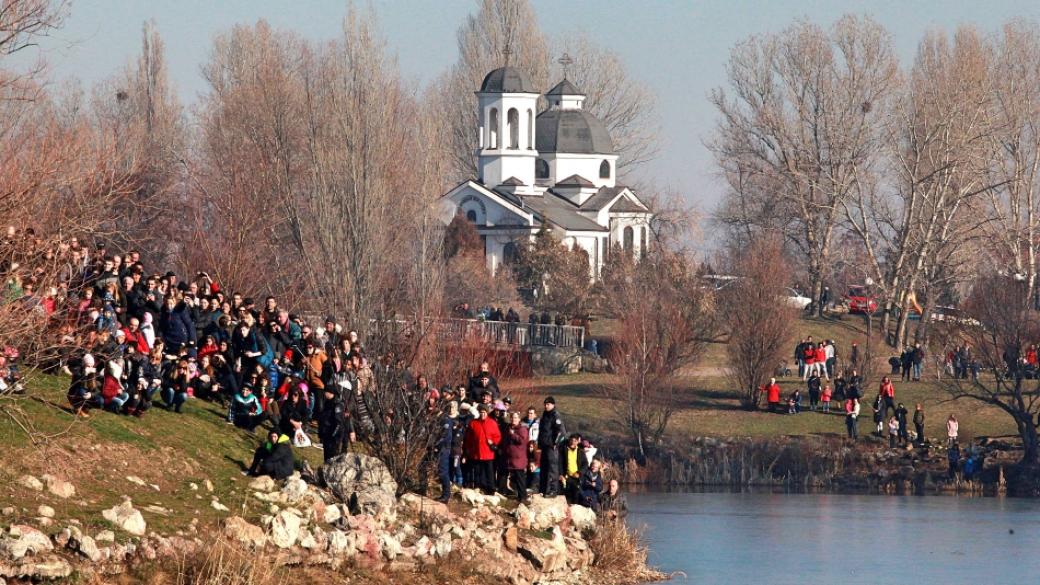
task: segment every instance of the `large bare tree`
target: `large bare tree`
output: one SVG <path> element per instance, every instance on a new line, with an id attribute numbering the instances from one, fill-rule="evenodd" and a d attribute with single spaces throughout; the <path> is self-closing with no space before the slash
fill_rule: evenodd
<path id="1" fill-rule="evenodd" d="M 803 259 L 816 309 L 822 314 L 820 299 L 842 213 L 842 207 L 879 154 L 887 100 L 897 78 L 897 65 L 888 32 L 871 19 L 845 16 L 828 31 L 804 21 L 775 34 L 750 38 L 733 49 L 728 67 L 728 88 L 717 88 L 711 97 L 720 115 L 715 136 L 710 145 L 732 189 L 722 210 L 737 214 L 720 218 L 725 222 L 779 228 L 795 252 Z M 755 217 L 764 210 L 770 210 L 775 216 Z"/>

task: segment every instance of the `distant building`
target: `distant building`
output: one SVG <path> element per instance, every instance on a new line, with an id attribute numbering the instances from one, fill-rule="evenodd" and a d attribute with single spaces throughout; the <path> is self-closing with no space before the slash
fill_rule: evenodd
<path id="1" fill-rule="evenodd" d="M 478 176 L 451 189 L 443 197 L 474 224 L 484 243 L 487 265 L 492 271 L 512 261 L 520 247 L 545 225 L 564 245 L 582 248 L 588 253 L 592 278 L 598 278 L 613 245 L 630 254 L 641 256 L 649 238 L 650 210 L 629 187 L 615 183 L 617 157 L 611 137 L 602 122 L 582 107 L 586 96 L 566 78 L 545 93 L 549 108 L 536 115 L 540 93 L 520 70 L 507 66 L 489 72 L 476 93 L 479 110 Z"/>

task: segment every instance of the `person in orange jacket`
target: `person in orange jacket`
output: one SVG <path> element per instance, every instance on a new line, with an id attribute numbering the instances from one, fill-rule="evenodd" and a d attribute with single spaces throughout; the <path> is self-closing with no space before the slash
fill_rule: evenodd
<path id="1" fill-rule="evenodd" d="M 881 382 L 879 393 L 884 404 L 884 408 L 885 416 L 888 417 L 888 409 L 891 408 L 894 412 L 896 409 L 894 398 L 895 392 L 894 385 L 888 376 L 884 376 Z"/>
<path id="2" fill-rule="evenodd" d="M 777 412 L 779 409 L 781 392 L 780 387 L 774 378 L 770 378 L 770 383 L 765 387 L 765 392 L 767 399 L 768 408 L 770 412 Z"/>

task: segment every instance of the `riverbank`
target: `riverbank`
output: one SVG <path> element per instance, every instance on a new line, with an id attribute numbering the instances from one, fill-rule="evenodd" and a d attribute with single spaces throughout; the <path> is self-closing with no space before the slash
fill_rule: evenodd
<path id="1" fill-rule="evenodd" d="M 1021 453 L 1013 440 L 981 438 L 971 446 L 965 445 L 963 457 L 976 457 L 977 472 L 969 478 L 963 472 L 950 476 L 946 448 L 940 445 L 911 448 L 889 448 L 887 441 L 873 436 L 862 437 L 854 443 L 840 436 L 826 435 L 767 437 L 699 437 L 671 445 L 662 453 L 641 465 L 622 449 L 606 447 L 605 451 L 614 455 L 617 478 L 629 485 L 668 487 L 739 489 L 749 487 L 779 488 L 789 491 L 820 491 L 909 495 L 951 494 L 1036 496 L 1028 484 L 1017 488 L 1014 479 Z"/>

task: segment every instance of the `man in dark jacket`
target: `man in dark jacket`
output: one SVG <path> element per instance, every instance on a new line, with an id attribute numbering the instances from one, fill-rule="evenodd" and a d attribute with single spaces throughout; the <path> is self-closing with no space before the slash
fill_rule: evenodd
<path id="1" fill-rule="evenodd" d="M 289 435 L 280 434 L 275 431 L 270 431 L 267 440 L 256 449 L 251 466 L 244 474 L 253 476 L 262 475 L 268 475 L 275 479 L 285 479 L 293 473 L 294 467 L 294 459 Z"/>
<path id="2" fill-rule="evenodd" d="M 915 433 L 916 431 L 918 445 L 923 445 L 925 438 L 924 430 L 925 414 L 921 405 L 919 402 L 916 406 L 915 412 L 913 416 L 913 422 L 915 426 Z"/>
<path id="3" fill-rule="evenodd" d="M 194 342 L 195 327 L 185 303 L 171 296 L 166 298 L 165 306 L 159 318 L 159 330 L 166 347 L 167 353 L 175 354 L 182 346 Z"/>
<path id="4" fill-rule="evenodd" d="M 552 497 L 559 495 L 560 461 L 558 447 L 561 439 L 565 434 L 565 429 L 562 421 L 555 407 L 555 399 L 551 396 L 545 399 L 543 413 L 539 422 L 538 445 L 541 452 L 540 473 L 540 492 L 543 496 Z"/>
<path id="5" fill-rule="evenodd" d="M 442 491 L 438 501 L 446 503 L 450 500 L 453 475 L 452 467 L 457 431 L 462 429 L 457 429 L 458 407 L 454 402 L 448 402 L 441 420 L 439 436 L 437 443 L 438 477 L 440 481 Z"/>
<path id="6" fill-rule="evenodd" d="M 317 418 L 319 439 L 322 444 L 325 463 L 342 452 L 343 439 L 351 433 L 350 421 L 345 412 L 343 404 L 336 389 L 332 386 L 324 388 L 324 401 Z"/>
<path id="7" fill-rule="evenodd" d="M 899 403 L 895 411 L 895 415 L 898 423 L 898 435 L 901 445 L 905 445 L 909 443 L 908 428 L 908 423 L 907 419 L 908 411 L 901 402 Z"/>

